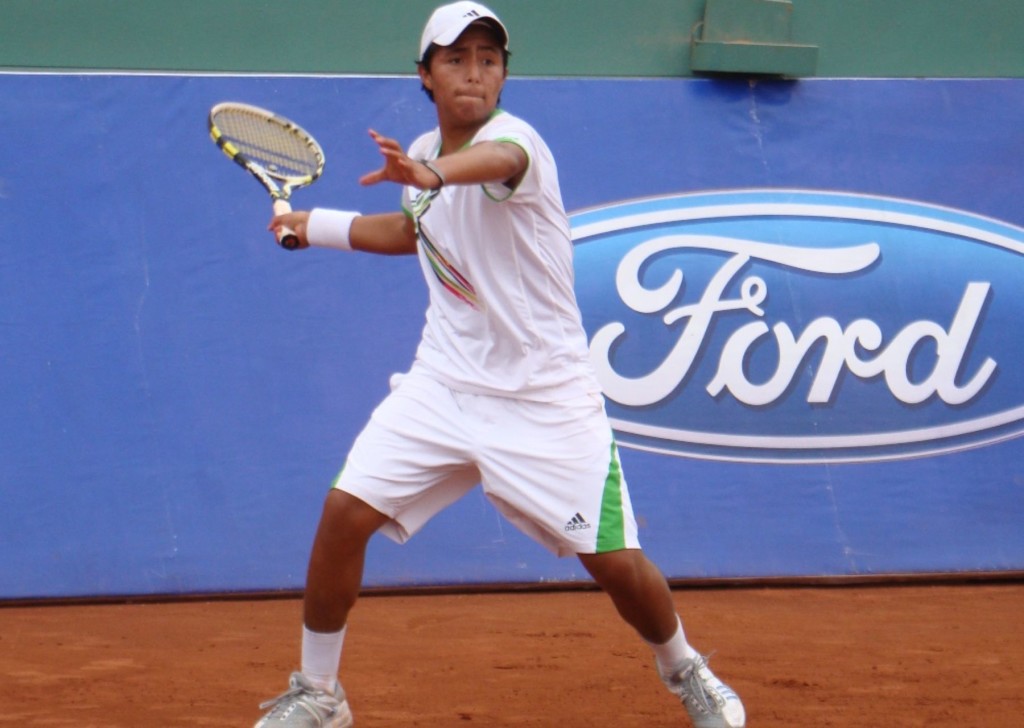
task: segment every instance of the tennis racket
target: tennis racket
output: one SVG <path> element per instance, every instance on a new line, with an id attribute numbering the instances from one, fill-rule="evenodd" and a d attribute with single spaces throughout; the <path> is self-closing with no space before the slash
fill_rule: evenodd
<path id="1" fill-rule="evenodd" d="M 310 184 L 322 174 L 325 162 L 322 148 L 310 134 L 293 122 L 262 108 L 238 102 L 224 102 L 216 105 L 210 110 L 208 119 L 210 136 L 226 155 L 249 172 L 267 189 L 273 201 L 274 215 L 283 214 L 292 210 L 289 200 L 292 190 Z M 299 247 L 300 242 L 294 231 L 283 229 L 278 232 L 278 242 L 284 249 L 293 250 Z"/>

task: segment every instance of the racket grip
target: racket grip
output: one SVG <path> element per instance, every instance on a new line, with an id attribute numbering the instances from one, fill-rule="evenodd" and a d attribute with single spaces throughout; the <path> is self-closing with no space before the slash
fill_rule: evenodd
<path id="1" fill-rule="evenodd" d="M 280 246 L 288 250 L 295 250 L 299 248 L 301 244 L 299 239 L 293 230 L 286 227 L 281 227 L 277 233 L 277 240 Z M 288 200 L 278 199 L 273 200 L 273 211 L 275 215 L 281 215 L 292 211 L 292 208 Z"/>

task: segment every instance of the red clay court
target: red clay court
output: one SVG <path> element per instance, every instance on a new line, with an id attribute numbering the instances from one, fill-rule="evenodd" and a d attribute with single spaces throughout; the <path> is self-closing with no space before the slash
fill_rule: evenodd
<path id="1" fill-rule="evenodd" d="M 751 728 L 993 727 L 1018 725 L 1024 712 L 1024 583 L 1004 583 L 836 587 L 680 588 L 673 593 L 695 646 L 712 654 L 712 667 L 744 697 Z M 460 726 L 566 728 L 612 725 L 622 728 L 657 728 L 686 725 L 686 716 L 655 678 L 649 651 L 615 615 L 605 595 L 591 591 L 366 596 L 356 606 L 341 670 L 359 728 Z M 297 598 L 0 608 L 0 725 L 90 728 L 160 728 L 176 726 L 250 727 L 260 715 L 257 704 L 282 692 L 297 662 L 301 603 Z"/>

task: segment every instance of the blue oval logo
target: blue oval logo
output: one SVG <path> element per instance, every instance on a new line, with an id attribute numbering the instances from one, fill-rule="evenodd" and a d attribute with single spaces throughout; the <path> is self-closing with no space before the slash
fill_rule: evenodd
<path id="1" fill-rule="evenodd" d="M 591 345 L 591 357 L 608 399 L 608 411 L 621 445 L 658 452 L 724 460 L 764 462 L 851 462 L 914 457 L 956 451 L 1009 439 L 1024 432 L 1024 375 L 1021 370 L 1024 275 L 1024 229 L 969 213 L 905 200 L 828 192 L 752 190 L 671 196 L 619 203 L 573 214 L 571 220 L 576 249 L 577 293 Z"/>

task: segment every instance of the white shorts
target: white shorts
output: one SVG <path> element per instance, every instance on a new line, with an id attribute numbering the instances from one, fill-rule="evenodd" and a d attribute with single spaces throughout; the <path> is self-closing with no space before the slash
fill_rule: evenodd
<path id="1" fill-rule="evenodd" d="M 421 374 L 403 375 L 389 396 L 379 405 L 355 443 L 333 487 L 352 494 L 392 519 L 381 531 L 397 542 L 404 543 L 435 515 L 480 483 L 486 496 L 507 519 L 526 534 L 560 556 L 606 552 L 639 547 L 636 523 L 609 423 L 600 396 L 585 396 L 564 402 L 548 403 L 457 392 Z"/>

